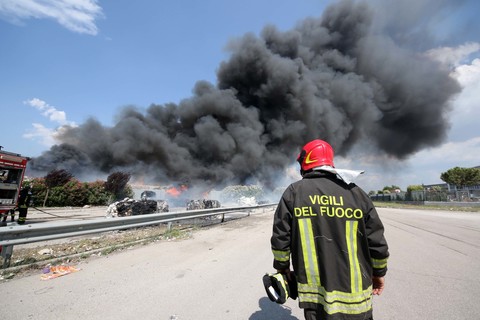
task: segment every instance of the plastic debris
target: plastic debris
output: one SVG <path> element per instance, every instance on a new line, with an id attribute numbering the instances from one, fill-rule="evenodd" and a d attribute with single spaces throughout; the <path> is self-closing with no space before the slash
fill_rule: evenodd
<path id="1" fill-rule="evenodd" d="M 0 275 L 0 280 L 8 280 L 14 278 L 15 274 L 13 273 L 6 273 L 8 274 L 4 274 Z"/>
<path id="2" fill-rule="evenodd" d="M 37 252 L 39 253 L 37 254 L 42 255 L 51 255 L 53 254 L 53 250 L 51 249 L 43 249 Z"/>
<path id="3" fill-rule="evenodd" d="M 45 268 L 41 271 L 44 273 L 40 276 L 42 280 L 47 280 L 56 278 L 62 276 L 75 272 L 82 270 L 73 266 L 67 266 L 61 265 L 59 266 L 52 266 Z"/>

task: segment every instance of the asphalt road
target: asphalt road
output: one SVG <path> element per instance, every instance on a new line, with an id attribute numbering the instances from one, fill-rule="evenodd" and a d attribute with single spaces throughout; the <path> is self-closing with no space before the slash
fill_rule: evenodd
<path id="1" fill-rule="evenodd" d="M 261 280 L 263 273 L 273 271 L 269 241 L 273 211 L 268 211 L 209 228 L 195 231 L 190 239 L 174 241 L 162 241 L 101 257 L 93 258 L 76 265 L 80 271 L 50 280 L 40 280 L 41 273 L 0 283 L 0 293 L 2 297 L 1 318 L 6 320 L 43 319 L 103 319 L 216 320 L 220 319 L 283 320 L 304 319 L 296 301 L 290 300 L 283 306 L 272 303 L 266 296 Z M 379 209 L 385 228 L 391 254 L 385 292 L 374 300 L 374 319 L 416 319 L 427 320 L 478 319 L 480 314 L 480 277 L 480 214 L 455 212 Z"/>

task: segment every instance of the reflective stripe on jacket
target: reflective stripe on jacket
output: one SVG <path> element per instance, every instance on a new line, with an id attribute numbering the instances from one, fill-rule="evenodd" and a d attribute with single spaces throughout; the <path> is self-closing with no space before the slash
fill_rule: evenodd
<path id="1" fill-rule="evenodd" d="M 292 264 L 298 283 L 299 303 L 301 308 L 317 309 L 320 304 L 323 314 L 322 319 L 361 319 L 371 316 L 372 304 L 372 275 L 383 276 L 387 271 L 388 246 L 384 236 L 383 225 L 370 199 L 362 189 L 353 184 L 347 185 L 330 173 L 314 171 L 305 175 L 303 179 L 292 184 L 286 189 L 280 201 L 275 214 L 271 242 L 274 259 L 274 269 L 287 269 Z"/>

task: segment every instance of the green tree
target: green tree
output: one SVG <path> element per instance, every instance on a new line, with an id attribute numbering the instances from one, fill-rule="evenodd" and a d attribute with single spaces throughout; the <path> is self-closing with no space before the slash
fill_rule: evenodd
<path id="1" fill-rule="evenodd" d="M 58 169 L 60 170 L 53 170 L 48 173 L 45 177 L 45 183 L 49 188 L 63 185 L 70 181 L 73 177 L 73 175 L 67 171 L 63 169 Z"/>
<path id="2" fill-rule="evenodd" d="M 114 200 L 118 200 L 130 195 L 131 193 L 131 188 L 129 188 L 128 183 L 131 177 L 131 174 L 123 172 L 118 171 L 114 172 L 107 177 L 107 181 L 105 183 L 105 189 L 109 192 L 114 196 Z"/>
<path id="3" fill-rule="evenodd" d="M 422 185 L 409 185 L 407 188 L 407 192 L 411 193 L 413 191 L 423 191 L 423 189 L 424 189 Z"/>
<path id="4" fill-rule="evenodd" d="M 441 173 L 440 178 L 443 181 L 449 184 L 454 185 L 458 187 L 464 187 L 476 185 L 480 184 L 480 169 L 476 168 L 467 168 L 455 167 L 450 169 L 445 172 Z"/>
<path id="5" fill-rule="evenodd" d="M 73 175 L 67 171 L 63 169 L 59 169 L 57 170 L 53 170 L 48 173 L 44 178 L 44 182 L 46 186 L 47 187 L 43 204 L 43 206 L 45 206 L 51 189 L 57 187 L 64 185 L 68 182 L 73 178 Z"/>
<path id="6" fill-rule="evenodd" d="M 389 191 L 391 193 L 395 193 L 396 190 L 400 190 L 400 187 L 395 185 L 390 185 L 392 186 L 385 186 L 383 189 L 383 191 Z"/>

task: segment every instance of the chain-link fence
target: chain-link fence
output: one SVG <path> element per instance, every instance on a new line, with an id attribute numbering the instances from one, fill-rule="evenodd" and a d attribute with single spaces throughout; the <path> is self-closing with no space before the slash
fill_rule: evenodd
<path id="1" fill-rule="evenodd" d="M 373 195 L 370 196 L 373 201 L 383 201 L 381 202 L 397 201 L 426 202 L 480 202 L 480 190 L 474 189 L 475 190 L 470 190 L 455 190 L 451 191 L 445 190 L 424 190 L 407 192 L 379 194 Z"/>

